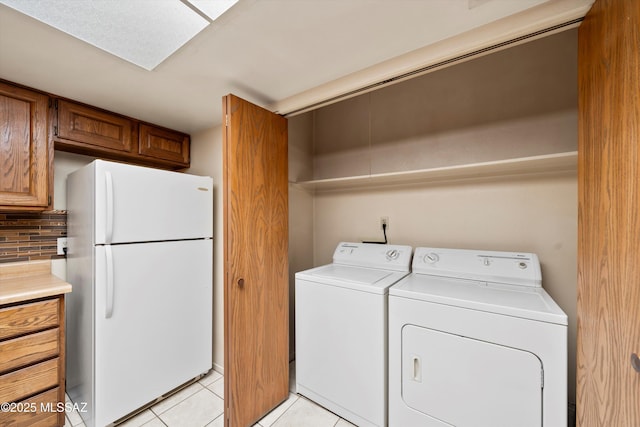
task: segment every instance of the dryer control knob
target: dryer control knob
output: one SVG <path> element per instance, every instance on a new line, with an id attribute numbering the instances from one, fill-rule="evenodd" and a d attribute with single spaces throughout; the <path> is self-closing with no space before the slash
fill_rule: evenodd
<path id="1" fill-rule="evenodd" d="M 424 256 L 424 262 L 429 264 L 433 264 L 439 260 L 439 256 L 435 253 L 430 253 Z"/>
<path id="2" fill-rule="evenodd" d="M 394 260 L 398 258 L 400 254 L 400 252 L 399 251 L 395 249 L 391 249 L 386 252 L 386 256 L 388 260 Z"/>

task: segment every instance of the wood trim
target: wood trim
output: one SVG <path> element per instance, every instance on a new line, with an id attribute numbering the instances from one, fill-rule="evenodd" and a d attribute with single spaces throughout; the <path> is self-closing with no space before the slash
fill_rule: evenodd
<path id="1" fill-rule="evenodd" d="M 229 300 L 226 296 L 226 291 L 229 279 L 229 273 L 230 245 L 227 244 L 229 236 L 227 224 L 229 217 L 228 213 L 230 200 L 227 191 L 229 183 L 228 146 L 229 137 L 228 114 L 228 96 L 222 97 L 222 113 L 223 133 L 222 156 L 222 165 L 223 187 L 222 195 L 223 227 L 223 294 L 225 295 L 223 303 L 224 319 L 224 329 L 223 334 L 224 350 L 223 348 L 225 369 L 228 374 L 228 365 L 231 355 L 228 347 L 230 328 L 227 322 L 227 313 L 229 313 L 230 307 Z M 229 380 L 225 380 L 224 385 L 224 414 L 223 427 L 231 427 L 229 402 L 231 394 L 231 389 Z"/>
<path id="2" fill-rule="evenodd" d="M 66 403 L 66 336 L 65 301 L 65 296 L 61 294 L 58 298 L 58 314 L 61 321 L 58 329 L 59 333 L 59 345 L 58 368 L 58 377 L 57 402 Z M 64 426 L 66 421 L 64 412 L 59 412 L 57 415 L 59 426 Z"/>
<path id="3" fill-rule="evenodd" d="M 640 7 L 639 1 L 597 0 L 579 30 L 578 80 L 579 88 L 578 186 L 579 203 L 578 216 L 578 258 L 577 425 L 582 426 L 640 426 L 640 375 L 631 366 L 631 353 L 640 354 L 640 197 Z"/>

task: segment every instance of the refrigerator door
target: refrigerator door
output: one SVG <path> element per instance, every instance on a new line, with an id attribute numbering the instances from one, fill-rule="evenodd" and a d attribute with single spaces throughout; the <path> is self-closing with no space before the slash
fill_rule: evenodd
<path id="1" fill-rule="evenodd" d="M 103 244 L 188 239 L 193 238 L 212 237 L 213 199 L 213 178 L 185 174 L 125 164 L 97 160 L 93 163 L 95 186 L 95 217 L 94 244 Z"/>
<path id="2" fill-rule="evenodd" d="M 192 240 L 106 246 L 95 247 L 95 365 L 94 369 L 95 411 L 93 417 L 96 426 L 103 426 L 116 420 L 210 369 L 212 365 L 212 240 Z"/>

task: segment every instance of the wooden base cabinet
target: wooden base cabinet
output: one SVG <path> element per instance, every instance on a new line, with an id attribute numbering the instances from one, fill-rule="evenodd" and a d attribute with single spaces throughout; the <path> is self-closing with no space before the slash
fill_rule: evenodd
<path id="1" fill-rule="evenodd" d="M 0 306 L 0 406 L 0 426 L 40 426 L 45 427 L 65 425 L 65 384 L 64 297 L 60 296 Z"/>

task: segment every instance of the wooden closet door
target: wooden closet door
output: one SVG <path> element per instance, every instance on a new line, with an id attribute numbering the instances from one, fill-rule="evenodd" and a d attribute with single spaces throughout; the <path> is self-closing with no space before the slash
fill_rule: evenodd
<path id="1" fill-rule="evenodd" d="M 579 194 L 577 397 L 577 420 L 579 426 L 640 426 L 640 373 L 634 370 L 631 362 L 632 354 L 640 355 L 640 3 L 636 0 L 597 0 L 581 25 L 579 31 L 579 133 L 578 164 Z"/>
<path id="2" fill-rule="evenodd" d="M 282 117 L 232 95 L 223 98 L 223 112 L 225 123 L 223 158 L 224 190 L 225 340 L 225 427 L 249 427 L 288 397 L 288 360 L 289 356 L 288 309 L 288 165 L 287 120 Z"/>

